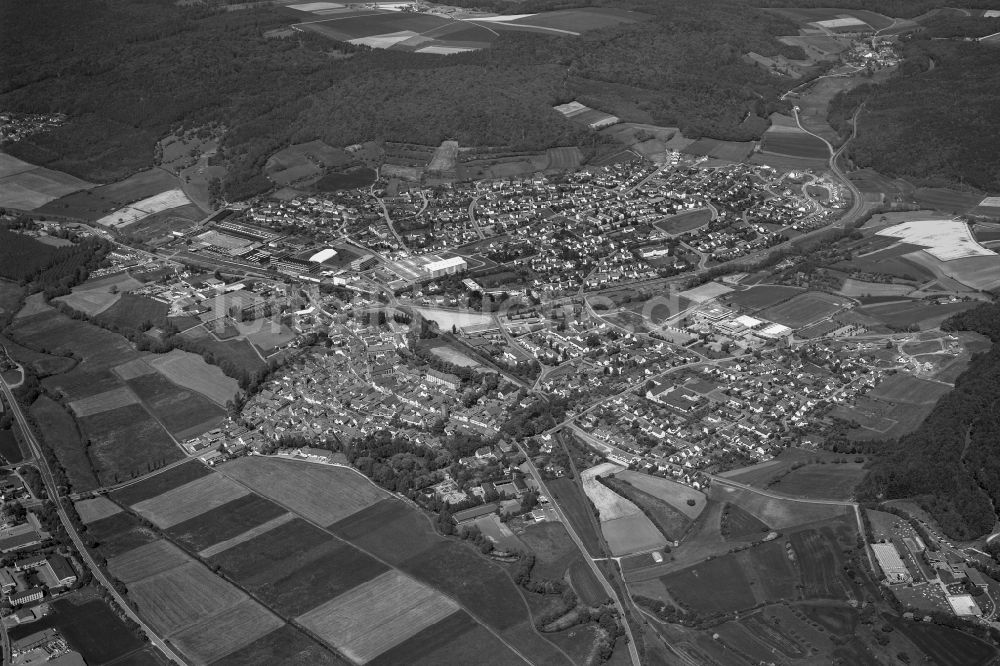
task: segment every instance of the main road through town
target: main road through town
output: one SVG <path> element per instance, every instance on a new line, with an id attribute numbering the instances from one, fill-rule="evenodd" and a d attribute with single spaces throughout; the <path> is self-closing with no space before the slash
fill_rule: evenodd
<path id="1" fill-rule="evenodd" d="M 58 489 L 41 447 L 11 390 L 1 378 L 0 386 L 33 456 L 49 497 L 53 501 L 64 528 L 71 539 L 79 555 L 90 570 L 95 579 L 105 588 L 125 615 L 139 626 L 151 643 L 164 653 L 168 658 L 178 664 L 187 664 L 184 660 L 144 622 L 139 617 L 131 608 L 121 594 L 117 591 L 91 556 L 62 504 L 63 498 L 59 498 Z"/>

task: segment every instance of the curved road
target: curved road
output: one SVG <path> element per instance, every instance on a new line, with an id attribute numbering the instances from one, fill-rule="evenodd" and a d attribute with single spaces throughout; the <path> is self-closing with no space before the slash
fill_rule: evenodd
<path id="1" fill-rule="evenodd" d="M 166 655 L 171 661 L 183 665 L 188 663 L 176 653 L 137 615 L 114 587 L 90 555 L 66 512 L 50 469 L 39 444 L 11 390 L 4 381 L 0 380 L 0 385 L 15 418 L 25 437 L 40 473 L 48 495 L 53 501 L 64 528 L 71 539 L 79 555 L 90 570 L 94 578 L 108 591 L 112 598 L 126 616 L 140 627 L 151 643 Z"/>

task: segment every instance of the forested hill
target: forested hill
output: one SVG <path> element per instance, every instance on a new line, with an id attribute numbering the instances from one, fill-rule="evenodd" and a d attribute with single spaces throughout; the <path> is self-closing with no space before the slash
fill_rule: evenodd
<path id="1" fill-rule="evenodd" d="M 831 116 L 842 117 L 861 101 L 867 100 L 858 125 L 858 134 L 848 150 L 857 167 L 870 167 L 891 176 L 906 176 L 927 185 L 966 185 L 990 192 L 1000 192 L 1000 48 L 975 42 L 935 40 L 919 35 L 905 45 L 906 62 L 899 75 L 882 85 L 858 89 L 833 101 Z"/>
<path id="2" fill-rule="evenodd" d="M 504 33 L 491 50 L 444 57 L 352 47 L 301 34 L 285 39 L 266 39 L 264 33 L 295 21 L 283 9 L 272 7 L 228 12 L 207 7 L 178 7 L 173 0 L 0 0 L 4 38 L 0 43 L 0 108 L 18 112 L 67 112 L 70 121 L 59 128 L 6 148 L 17 156 L 104 183 L 151 164 L 155 141 L 177 125 L 193 126 L 215 120 L 229 128 L 221 149 L 233 168 L 225 185 L 231 199 L 268 187 L 259 172 L 267 156 L 289 142 L 321 138 L 338 146 L 374 138 L 431 144 L 451 136 L 468 145 L 502 145 L 532 149 L 593 140 L 550 109 L 577 96 L 635 120 L 681 126 L 687 134 L 746 139 L 762 129 L 761 123 L 743 124 L 749 110 L 766 117 L 788 84 L 741 59 L 745 52 L 797 54 L 772 37 L 795 32 L 793 24 L 737 0 L 628 0 L 598 3 L 649 12 L 651 19 L 566 38 L 526 33 Z M 335 49 L 352 57 L 331 58 Z"/>
<path id="3" fill-rule="evenodd" d="M 966 9 L 995 9 L 997 5 L 996 0 L 748 0 L 748 4 L 760 7 L 781 8 L 785 7 L 808 8 L 823 8 L 834 7 L 838 8 L 873 11 L 889 17 L 902 18 L 913 18 L 939 8 L 958 7 Z"/>
<path id="4" fill-rule="evenodd" d="M 930 512 L 949 536 L 961 540 L 977 538 L 992 531 L 997 519 L 995 507 L 1000 505 L 1000 304 L 986 304 L 954 316 L 942 325 L 942 329 L 976 331 L 989 337 L 993 343 L 992 350 L 974 357 L 969 367 L 956 381 L 954 389 L 943 397 L 916 431 L 882 447 L 878 459 L 858 491 L 860 497 L 871 500 L 916 497 Z"/>

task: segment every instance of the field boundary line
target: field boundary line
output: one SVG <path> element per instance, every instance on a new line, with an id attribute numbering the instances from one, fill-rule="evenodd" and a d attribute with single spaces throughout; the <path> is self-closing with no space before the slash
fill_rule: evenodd
<path id="1" fill-rule="evenodd" d="M 453 601 L 460 608 L 466 612 L 478 623 L 494 636 L 527 664 L 534 664 L 513 645 L 482 620 L 459 600 L 434 586 L 423 582 L 358 545 L 343 539 L 327 528 L 307 518 L 280 501 L 262 495 L 249 485 L 238 479 L 225 473 L 221 468 L 216 468 L 218 473 L 245 487 L 251 492 L 278 505 L 302 520 L 321 530 L 337 542 L 345 544 L 355 548 L 387 567 L 426 585 L 439 594 Z M 328 465 L 348 469 L 364 478 L 375 487 L 384 490 L 367 477 L 354 469 L 343 465 L 336 464 Z M 293 619 L 295 626 L 308 630 Z M 255 600 L 260 601 L 257 597 L 245 589 Z M 321 640 L 322 645 L 330 645 L 327 641 Z M 224 580 L 230 580 L 227 576 Z M 242 590 L 242 586 L 237 586 Z"/>

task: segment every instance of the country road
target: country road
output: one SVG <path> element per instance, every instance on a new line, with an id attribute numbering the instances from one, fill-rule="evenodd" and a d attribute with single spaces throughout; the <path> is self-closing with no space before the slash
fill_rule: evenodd
<path id="1" fill-rule="evenodd" d="M 581 539 L 557 502 L 552 498 L 551 504 L 569 535 L 574 542 L 596 577 L 601 583 L 608 595 L 614 602 L 627 636 L 630 656 L 633 666 L 641 666 L 641 663 L 630 623 L 628 621 L 625 613 L 624 606 L 617 592 L 591 557 Z M 532 477 L 546 497 L 554 498 L 553 494 L 548 491 L 542 478 L 527 452 L 518 444 L 519 451 L 525 455 L 527 464 Z"/>
<path id="2" fill-rule="evenodd" d="M 87 550 L 81 538 L 63 506 L 64 498 L 59 496 L 56 484 L 41 447 L 11 390 L 4 381 L 0 380 L 0 387 L 22 432 L 34 458 L 50 499 L 52 499 L 64 528 L 71 539 L 78 554 L 90 570 L 95 579 L 106 589 L 125 615 L 139 626 L 152 644 L 160 650 L 172 661 L 182 665 L 187 663 L 134 612 L 123 597 L 113 586 Z"/>

